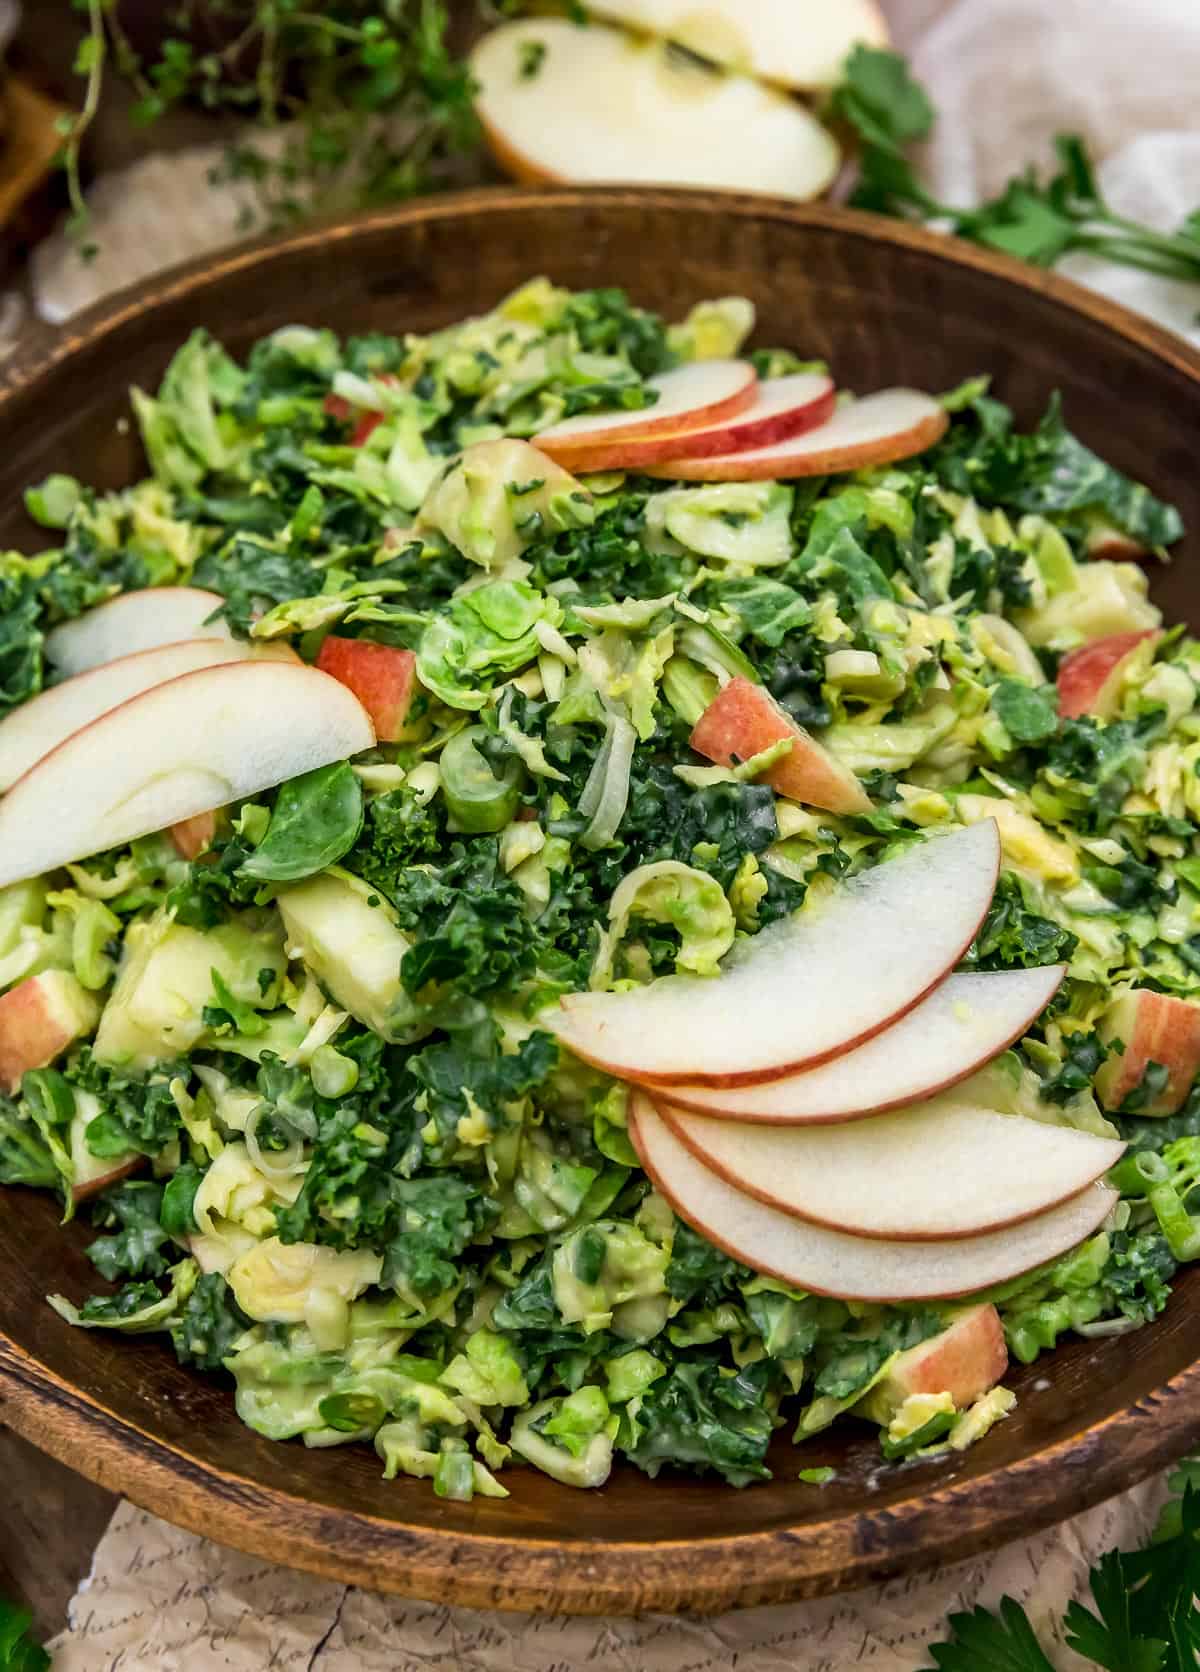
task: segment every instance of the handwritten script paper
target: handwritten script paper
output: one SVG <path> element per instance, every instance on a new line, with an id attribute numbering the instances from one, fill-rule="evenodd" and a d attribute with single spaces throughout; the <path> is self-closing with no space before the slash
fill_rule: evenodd
<path id="1" fill-rule="evenodd" d="M 342 1587 L 231 1552 L 127 1505 L 120 1506 L 96 1553 L 92 1576 L 72 1602 L 70 1628 L 53 1644 L 55 1672 L 458 1672 L 712 1672 L 742 1667 L 755 1672 L 911 1672 L 928 1661 L 923 1651 L 952 1611 L 994 1603 L 1006 1592 L 1023 1602 L 1064 1672 L 1080 1672 L 1084 1665 L 1050 1630 L 1069 1598 L 1085 1596 L 1087 1569 L 1104 1548 L 1141 1543 L 1154 1521 L 1164 1494 L 1159 1483 L 1149 1483 L 1049 1533 L 933 1574 L 826 1600 L 753 1609 L 714 1618 L 649 1616 L 638 1619 L 529 1618 L 420 1603 Z"/>

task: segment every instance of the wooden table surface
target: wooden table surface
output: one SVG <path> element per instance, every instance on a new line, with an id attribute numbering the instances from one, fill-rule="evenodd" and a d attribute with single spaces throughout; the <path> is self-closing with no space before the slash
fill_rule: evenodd
<path id="1" fill-rule="evenodd" d="M 119 1499 L 55 1462 L 6 1429 L 0 1427 L 0 1479 L 4 1481 L 3 1507 L 0 1511 L 0 1596 L 32 1609 L 37 1631 L 46 1639 L 64 1626 L 68 1601 L 90 1566 L 93 1551 Z"/>

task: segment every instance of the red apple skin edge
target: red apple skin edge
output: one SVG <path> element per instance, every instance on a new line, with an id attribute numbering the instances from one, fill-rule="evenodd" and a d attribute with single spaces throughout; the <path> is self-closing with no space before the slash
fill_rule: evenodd
<path id="1" fill-rule="evenodd" d="M 827 421 L 836 407 L 837 389 L 831 381 L 827 391 L 806 405 L 770 414 L 758 423 L 740 422 L 752 409 L 747 409 L 727 420 L 709 420 L 693 428 L 660 435 L 630 436 L 627 440 L 574 446 L 534 437 L 534 444 L 563 467 L 578 475 L 618 469 L 635 469 L 675 455 L 684 445 L 692 458 L 726 453 L 732 443 L 740 450 L 767 445 L 803 434 Z"/>
<path id="2" fill-rule="evenodd" d="M 647 1088 L 673 1088 L 677 1086 L 702 1084 L 708 1087 L 737 1087 L 779 1079 L 807 1068 L 815 1068 L 856 1048 L 902 1018 L 933 990 L 958 963 L 972 943 L 986 915 L 986 906 L 945 968 L 896 1012 L 851 1038 L 820 1054 L 760 1070 L 722 1072 L 698 1076 L 694 1071 L 641 1076 L 638 1083 Z M 568 1044 L 567 1048 L 580 1059 L 620 1079 L 627 1078 L 618 1069 L 598 1056 Z M 990 902 L 999 873 L 999 854 L 997 850 L 996 873 L 988 898 Z M 562 1004 L 568 1008 L 571 995 L 567 995 Z"/>
<path id="3" fill-rule="evenodd" d="M 727 1117 L 747 1124 L 786 1127 L 794 1125 L 816 1126 L 841 1124 L 848 1121 L 866 1119 L 895 1110 L 913 1102 L 934 1097 L 967 1079 L 1023 1037 L 1046 1006 L 1045 1002 L 1024 1020 L 998 1049 L 990 1049 L 969 1067 L 941 1082 L 924 1090 L 915 1098 L 910 1094 L 871 1108 L 848 1114 L 807 1117 L 801 1123 L 779 1116 L 752 1115 L 740 1110 Z M 671 1089 L 671 1100 L 678 1108 L 714 1118 L 721 1118 L 720 1112 L 707 1102 L 688 1102 L 689 1084 L 681 1083 Z M 1067 965 L 1061 966 L 1064 978 Z M 654 1088 L 648 1085 L 647 1089 L 653 1093 Z"/>
<path id="4" fill-rule="evenodd" d="M 402 739 L 415 688 L 416 655 L 413 651 L 359 639 L 351 639 L 330 635 L 323 641 L 315 666 L 347 687 L 365 708 L 373 723 L 378 741 L 393 743 Z"/>
<path id="5" fill-rule="evenodd" d="M 888 1243 L 955 1243 L 970 1235 L 991 1234 L 1036 1218 L 1078 1195 L 1081 1187 L 1074 1186 L 1052 1200 L 1039 1203 L 1025 1211 L 989 1222 L 970 1231 L 892 1230 L 883 1231 L 848 1227 L 837 1221 L 809 1212 L 801 1215 L 769 1190 L 739 1175 L 726 1164 L 706 1153 L 669 1103 L 651 1087 L 646 1091 L 657 1114 L 683 1146 L 709 1171 L 740 1193 L 755 1199 L 798 1222 L 872 1241 Z"/>
<path id="6" fill-rule="evenodd" d="M 1119 1038 L 1126 1045 L 1123 1055 L 1111 1054 L 1096 1075 L 1096 1087 L 1103 1107 L 1115 1111 L 1138 1084 L 1150 1061 L 1168 1068 L 1169 1078 L 1163 1093 L 1138 1113 L 1163 1116 L 1176 1113 L 1187 1099 L 1200 1065 L 1200 1005 L 1144 988 L 1119 997 L 1101 1020 L 1099 1032 L 1105 1043 Z"/>
<path id="7" fill-rule="evenodd" d="M 81 1185 L 73 1186 L 71 1192 L 73 1204 L 78 1205 L 90 1199 L 109 1187 L 129 1177 L 144 1165 L 146 1157 L 137 1156 L 106 1173 Z"/>
<path id="8" fill-rule="evenodd" d="M 19 1091 L 24 1072 L 50 1065 L 86 1028 L 55 1009 L 49 998 L 41 975 L 24 978 L 0 998 L 0 1088 L 10 1096 Z"/>
<path id="9" fill-rule="evenodd" d="M 849 444 L 821 453 L 807 453 L 792 461 L 783 456 L 756 459 L 733 453 L 712 458 L 677 458 L 656 465 L 645 473 L 660 479 L 705 482 L 749 480 L 787 480 L 841 473 L 900 461 L 918 455 L 941 440 L 949 425 L 949 416 L 944 413 L 932 414 L 906 431 L 871 442 Z"/>
<path id="10" fill-rule="evenodd" d="M 793 739 L 793 749 L 762 776 L 778 793 L 804 804 L 839 814 L 871 813 L 873 805 L 855 776 L 786 713 L 765 688 L 740 675 L 728 680 L 702 714 L 691 732 L 690 743 L 695 751 L 718 764 L 732 766 L 735 757 L 745 761 L 782 740 Z"/>
<path id="11" fill-rule="evenodd" d="M 710 1228 L 691 1219 L 645 1154 L 638 1126 L 637 1095 L 631 1101 L 628 1119 L 628 1134 L 645 1172 L 656 1192 L 668 1202 L 675 1214 L 712 1245 L 740 1264 L 743 1257 Z M 794 1274 L 789 1274 L 764 1265 L 751 1268 L 761 1273 L 795 1287 Z M 832 1291 L 820 1288 L 807 1281 L 804 1286 L 807 1292 L 837 1298 L 848 1298 L 833 1295 Z M 953 1294 L 939 1299 L 954 1299 Z M 901 1297 L 897 1297 L 898 1303 L 905 1304 Z"/>
<path id="12" fill-rule="evenodd" d="M 892 1415 L 907 1398 L 915 1394 L 949 1393 L 957 1409 L 964 1409 L 998 1383 L 1008 1367 L 1009 1357 L 1001 1319 L 994 1305 L 987 1303 L 966 1310 L 939 1334 L 899 1354 L 890 1372 L 867 1399 L 868 1415 L 873 1394 L 881 1419 L 886 1409 Z"/>
<path id="13" fill-rule="evenodd" d="M 1090 642 L 1065 656 L 1059 666 L 1056 681 L 1059 700 L 1059 715 L 1065 719 L 1074 719 L 1089 714 L 1102 718 L 1110 717 L 1124 664 L 1143 642 L 1163 637 L 1156 628 L 1111 635 Z"/>

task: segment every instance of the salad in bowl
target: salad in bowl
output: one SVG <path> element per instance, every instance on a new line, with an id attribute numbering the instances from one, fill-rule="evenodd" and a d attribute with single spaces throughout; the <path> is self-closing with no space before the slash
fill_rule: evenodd
<path id="1" fill-rule="evenodd" d="M 833 369 L 781 348 L 747 349 L 753 304 L 724 297 L 669 326 L 612 289 L 571 294 L 537 278 L 482 315 L 426 337 L 278 329 L 239 364 L 201 329 L 176 353 L 157 393 L 131 393 L 150 475 L 115 494 L 60 474 L 28 490 L 27 507 L 55 544 L 0 559 L 6 625 L 0 693 L 0 1182 L 60 1191 L 67 1214 L 92 1220 L 96 1292 L 49 1298 L 74 1327 L 164 1335 L 181 1361 L 227 1379 L 241 1419 L 270 1439 L 374 1444 L 386 1474 L 421 1476 L 451 1499 L 519 1493 L 521 1463 L 575 1487 L 601 1487 L 616 1462 L 714 1472 L 738 1487 L 767 1477 L 770 1439 L 786 1423 L 805 1480 L 804 1442 L 844 1417 L 876 1424 L 886 1461 L 962 1450 L 1012 1410 L 1008 1361 L 1033 1362 L 1069 1333 L 1114 1334 L 1152 1325 L 1200 1238 L 1191 1195 L 1200 1176 L 1200 647 L 1149 602 L 1146 571 L 1182 534 L 1179 515 L 1075 438 L 1056 399 L 1027 434 L 980 378 L 950 392 L 840 390 Z"/>

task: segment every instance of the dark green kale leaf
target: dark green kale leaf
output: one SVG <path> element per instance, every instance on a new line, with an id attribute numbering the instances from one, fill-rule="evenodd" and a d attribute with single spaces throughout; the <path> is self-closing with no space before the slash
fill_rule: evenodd
<path id="1" fill-rule="evenodd" d="M 613 505 L 604 508 L 589 527 L 564 533 L 533 543 L 523 554 L 533 567 L 532 582 L 541 589 L 553 582 L 572 578 L 580 586 L 579 602 L 599 603 L 629 596 L 660 597 L 679 590 L 698 568 L 698 560 L 686 553 L 650 552 L 644 543 L 644 509 L 649 490 L 661 487 L 659 483 L 624 487 Z"/>
<path id="2" fill-rule="evenodd" d="M 454 1033 L 448 1041 L 429 1045 L 407 1057 L 406 1072 L 424 1089 L 426 1110 L 447 1143 L 452 1142 L 458 1122 L 481 1108 L 499 1124 L 505 1106 L 524 1096 L 543 1083 L 558 1064 L 559 1048 L 552 1035 L 538 1030 L 521 1041 L 514 1052 L 501 1052 L 495 1043 L 487 1050 L 465 1047 L 462 1033 Z"/>
<path id="3" fill-rule="evenodd" d="M 85 1135 L 88 1148 L 97 1156 L 112 1157 L 135 1152 L 156 1156 L 181 1130 L 180 1114 L 170 1090 L 170 1081 L 179 1072 L 187 1073 L 184 1065 L 162 1064 L 149 1075 L 132 1074 L 97 1062 L 86 1047 L 67 1077 L 73 1085 L 96 1094 L 102 1110 L 87 1126 Z"/>
<path id="4" fill-rule="evenodd" d="M 177 1357 L 181 1364 L 191 1364 L 208 1371 L 218 1370 L 231 1350 L 233 1343 L 250 1325 L 250 1321 L 238 1306 L 232 1292 L 223 1276 L 214 1272 L 201 1275 L 191 1293 L 170 1322 L 170 1332 Z"/>
<path id="5" fill-rule="evenodd" d="M 1124 533 L 1150 547 L 1171 544 L 1180 538 L 1184 529 L 1178 511 L 1103 461 L 1074 436 L 1064 425 L 1060 396 L 1055 395 L 1037 429 L 1027 436 L 1014 433 L 1012 414 L 999 403 L 984 396 L 956 420 L 946 441 L 930 456 L 931 467 L 947 487 L 1016 513 L 1064 514 L 1092 510 L 1103 511 Z"/>
<path id="6" fill-rule="evenodd" d="M 1074 934 L 1028 908 L 1019 878 L 1005 871 L 1001 876 L 983 925 L 963 960 L 964 969 L 995 970 L 1037 966 L 1069 961 L 1078 942 Z"/>
<path id="7" fill-rule="evenodd" d="M 653 1479 L 665 1464 L 696 1470 L 715 1469 L 731 1485 L 740 1486 L 771 1477 L 764 1460 L 774 1424 L 765 1402 L 773 1371 L 767 1359 L 741 1368 L 731 1375 L 715 1361 L 697 1357 L 675 1364 L 668 1375 L 652 1384 L 642 1397 L 636 1413 L 626 1412 L 617 1439 L 618 1449 Z"/>
<path id="8" fill-rule="evenodd" d="M 1083 876 L 1121 911 L 1142 910 L 1156 912 L 1164 905 L 1174 903 L 1178 895 L 1178 885 L 1171 879 L 1164 885 L 1157 867 L 1142 863 L 1130 855 L 1117 866 L 1093 865 L 1083 867 Z"/>
<path id="9" fill-rule="evenodd" d="M 574 292 L 569 299 L 556 329 L 573 330 L 581 348 L 591 353 L 622 354 L 642 377 L 649 377 L 670 367 L 675 358 L 668 347 L 665 327 L 658 316 L 632 305 L 624 291 L 615 287 Z"/>
<path id="10" fill-rule="evenodd" d="M 476 838 L 469 843 L 455 842 L 444 865 L 434 873 L 410 868 L 393 884 L 392 897 L 401 927 L 414 936 L 415 942 L 402 961 L 401 976 L 406 989 L 414 995 L 431 983 L 441 988 L 460 988 L 469 998 L 513 986 L 532 973 L 536 965 L 540 938 L 536 925 L 529 918 L 523 891 L 505 875 L 499 856 L 499 842 L 494 838 Z"/>
<path id="11" fill-rule="evenodd" d="M 463 1176 L 445 1170 L 429 1177 L 395 1180 L 390 1191 L 390 1218 L 393 1233 L 384 1257 L 382 1283 L 424 1300 L 453 1286 L 457 1276 L 455 1261 L 490 1222 L 496 1208 L 493 1200 L 484 1195 L 479 1185 Z"/>
<path id="12" fill-rule="evenodd" d="M 279 550 L 262 538 L 237 532 L 225 545 L 205 553 L 193 569 L 193 584 L 220 593 L 226 601 L 218 613 L 239 637 L 248 638 L 251 622 L 274 604 L 320 593 L 326 574 L 315 553 L 312 558 L 296 552 Z"/>
<path id="13" fill-rule="evenodd" d="M 1111 1253 L 1102 1273 L 1101 1285 L 1106 1301 L 1106 1312 L 1117 1312 L 1140 1322 L 1148 1322 L 1162 1311 L 1171 1293 L 1170 1282 L 1178 1267 L 1165 1238 L 1155 1229 L 1137 1232 L 1114 1232 L 1111 1236 Z"/>
<path id="14" fill-rule="evenodd" d="M 842 1400 L 848 1399 L 865 1386 L 893 1353 L 905 1350 L 938 1333 L 944 1326 L 941 1316 L 931 1308 L 913 1308 L 893 1311 L 861 1328 L 848 1327 L 840 1330 L 821 1346 L 814 1388 L 817 1395 Z"/>
<path id="15" fill-rule="evenodd" d="M 159 1305 L 164 1297 L 153 1281 L 127 1282 L 114 1296 L 92 1295 L 78 1309 L 80 1323 L 116 1326 L 153 1306 Z"/>
<path id="16" fill-rule="evenodd" d="M 744 1270 L 736 1262 L 681 1220 L 677 1225 L 665 1278 L 667 1292 L 674 1298 L 686 1303 L 695 1301 L 704 1308 L 711 1308 L 733 1294 Z"/>
<path id="17" fill-rule="evenodd" d="M 98 1204 L 94 1217 L 97 1224 L 112 1233 L 94 1240 L 86 1251 L 100 1274 L 110 1281 L 125 1277 L 158 1277 L 166 1272 L 171 1262 L 169 1248 L 166 1256 L 162 1251 L 169 1237 L 159 1221 L 164 1188 L 154 1181 L 124 1182 L 106 1191 Z"/>
<path id="18" fill-rule="evenodd" d="M 402 787 L 367 799 L 362 834 L 344 860 L 344 866 L 377 888 L 390 899 L 397 889 L 401 873 L 408 867 L 428 862 L 440 852 L 443 840 L 443 829 L 439 810 L 440 798 L 424 806 L 410 789 Z"/>
<path id="19" fill-rule="evenodd" d="M 59 1175 L 51 1153 L 35 1124 L 24 1117 L 17 1103 L 6 1097 L 0 1097 L 0 1184 L 28 1186 L 38 1188 L 52 1188 L 57 1184 Z"/>
<path id="20" fill-rule="evenodd" d="M 1042 1081 L 1040 1095 L 1044 1100 L 1064 1106 L 1080 1093 L 1091 1089 L 1095 1076 L 1108 1054 L 1106 1046 L 1099 1038 L 1096 1031 L 1085 1033 L 1077 1033 L 1067 1036 L 1063 1049 L 1063 1059 L 1061 1067 Z"/>

